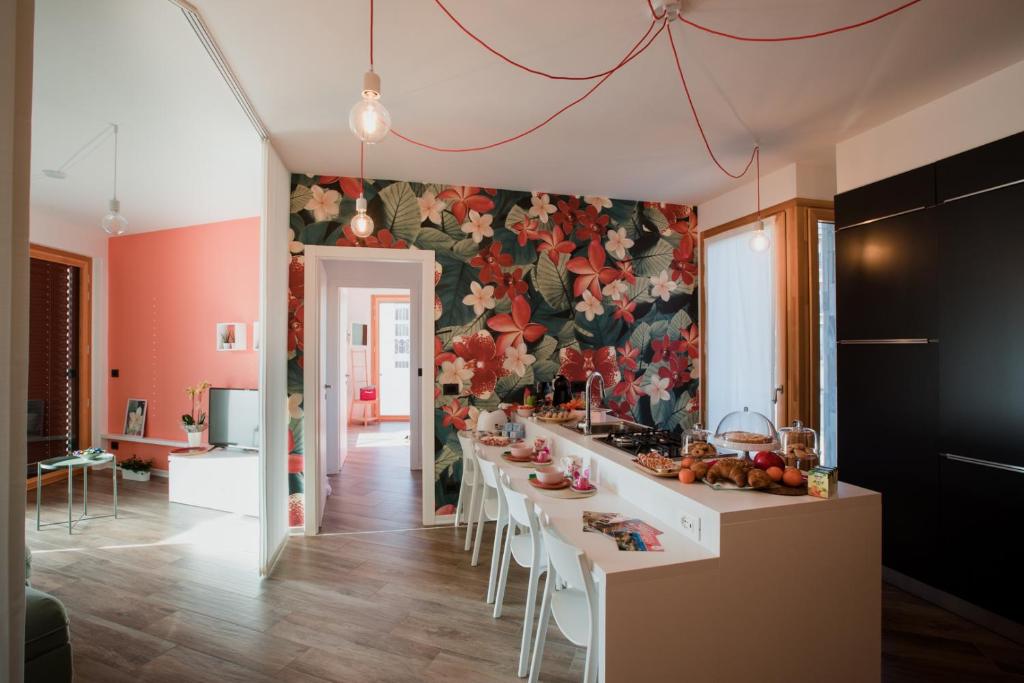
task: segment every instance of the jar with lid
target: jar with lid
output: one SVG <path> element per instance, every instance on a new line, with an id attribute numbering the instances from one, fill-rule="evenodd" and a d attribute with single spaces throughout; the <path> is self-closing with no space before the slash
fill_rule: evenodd
<path id="1" fill-rule="evenodd" d="M 794 420 L 790 426 L 779 429 L 783 451 L 787 466 L 798 467 L 801 471 L 808 472 L 820 464 L 817 435 L 813 429 L 807 427 L 799 420 Z"/>
<path id="2" fill-rule="evenodd" d="M 684 442 L 684 455 L 691 457 L 700 458 L 712 456 L 717 454 L 717 449 L 708 441 L 711 435 L 710 431 L 706 430 L 701 423 L 696 423 L 692 428 L 686 431 Z"/>

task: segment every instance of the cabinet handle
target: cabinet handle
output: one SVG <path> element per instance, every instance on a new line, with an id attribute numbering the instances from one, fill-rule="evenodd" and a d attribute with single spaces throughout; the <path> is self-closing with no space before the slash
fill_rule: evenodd
<path id="1" fill-rule="evenodd" d="M 941 453 L 942 456 L 950 460 L 997 469 L 1024 474 L 1024 466 L 1020 466 L 997 462 L 963 456 L 947 453 Z"/>
<path id="2" fill-rule="evenodd" d="M 840 340 L 836 343 L 843 345 L 897 345 L 901 344 L 906 345 L 922 345 L 932 343 L 938 343 L 939 339 L 917 338 L 895 338 L 893 339 L 848 339 Z"/>

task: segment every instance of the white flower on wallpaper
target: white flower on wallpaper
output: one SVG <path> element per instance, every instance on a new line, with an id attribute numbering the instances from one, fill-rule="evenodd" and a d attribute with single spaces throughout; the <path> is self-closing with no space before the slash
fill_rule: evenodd
<path id="1" fill-rule="evenodd" d="M 289 395 L 288 400 L 288 411 L 290 419 L 296 420 L 303 418 L 304 412 L 302 407 L 303 397 L 303 393 L 294 393 Z"/>
<path id="2" fill-rule="evenodd" d="M 428 219 L 435 225 L 442 225 L 442 220 L 441 213 L 446 208 L 446 204 L 443 200 L 437 199 L 434 193 L 430 191 L 426 191 L 422 196 L 417 199 L 420 211 L 420 221 L 421 223 Z"/>
<path id="3" fill-rule="evenodd" d="M 582 294 L 582 300 L 576 304 L 575 310 L 583 313 L 588 321 L 593 321 L 595 317 L 604 314 L 604 309 L 600 299 L 596 298 L 589 290 L 584 290 Z"/>
<path id="4" fill-rule="evenodd" d="M 528 212 L 528 216 L 538 218 L 541 223 L 547 224 L 550 214 L 555 213 L 557 209 L 550 201 L 550 196 L 546 193 L 539 193 L 533 192 L 531 199 L 531 206 Z"/>
<path id="5" fill-rule="evenodd" d="M 466 306 L 472 306 L 476 315 L 479 316 L 489 309 L 494 309 L 496 305 L 496 301 L 494 297 L 495 286 L 491 285 L 481 286 L 481 284 L 475 281 L 470 283 L 471 293 L 465 296 L 462 301 Z"/>
<path id="6" fill-rule="evenodd" d="M 626 251 L 635 245 L 634 241 L 628 237 L 625 227 L 616 229 L 610 229 L 607 234 L 606 250 L 620 260 L 626 259 Z"/>
<path id="7" fill-rule="evenodd" d="M 677 286 L 677 282 L 671 278 L 667 270 L 662 270 L 659 275 L 650 277 L 651 289 L 651 296 L 655 298 L 660 298 L 664 301 L 668 301 L 672 292 L 676 290 Z"/>
<path id="8" fill-rule="evenodd" d="M 337 217 L 340 212 L 340 208 L 341 194 L 335 190 L 325 190 L 318 185 L 313 185 L 311 189 L 311 196 L 304 208 L 312 212 L 316 221 L 326 221 Z"/>
<path id="9" fill-rule="evenodd" d="M 468 385 L 472 379 L 474 372 L 472 367 L 467 366 L 465 359 L 457 357 L 452 361 L 446 361 L 442 363 L 438 381 L 441 384 L 458 384 L 460 392 L 464 385 Z"/>
<path id="10" fill-rule="evenodd" d="M 599 211 L 604 208 L 612 208 L 612 202 L 609 197 L 599 196 L 585 196 L 584 199 L 585 203 L 595 207 Z"/>
<path id="11" fill-rule="evenodd" d="M 523 343 L 509 346 L 505 351 L 505 358 L 503 362 L 503 369 L 513 372 L 520 377 L 524 376 L 527 368 L 535 362 L 536 358 L 527 352 L 527 346 Z"/>
<path id="12" fill-rule="evenodd" d="M 301 242 L 295 240 L 295 234 L 293 230 L 289 229 L 288 233 L 289 245 L 289 252 L 293 255 L 303 254 L 305 245 Z"/>
<path id="13" fill-rule="evenodd" d="M 490 214 L 481 214 L 475 210 L 470 209 L 468 217 L 468 221 L 461 226 L 461 231 L 471 236 L 474 242 L 479 243 L 486 237 L 493 237 L 494 231 L 492 226 L 493 216 Z"/>
<path id="14" fill-rule="evenodd" d="M 620 300 L 628 292 L 629 286 L 627 282 L 622 279 L 618 279 L 604 286 L 602 290 L 602 294 L 610 298 L 614 301 Z"/>
<path id="15" fill-rule="evenodd" d="M 669 390 L 670 378 L 655 376 L 652 377 L 648 386 L 647 393 L 650 397 L 650 400 L 652 404 L 662 401 L 670 400 L 671 394 Z"/>

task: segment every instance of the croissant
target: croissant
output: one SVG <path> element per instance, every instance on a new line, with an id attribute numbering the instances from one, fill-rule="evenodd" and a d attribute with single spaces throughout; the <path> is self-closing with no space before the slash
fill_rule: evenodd
<path id="1" fill-rule="evenodd" d="M 772 482 L 771 477 L 764 471 L 756 468 L 748 471 L 747 476 L 747 482 L 750 487 L 754 489 L 760 489 L 767 488 Z"/>
<path id="2" fill-rule="evenodd" d="M 709 465 L 705 462 L 698 461 L 693 463 L 690 467 L 691 470 L 695 475 L 697 479 L 703 479 L 708 473 L 709 469 Z"/>
<path id="3" fill-rule="evenodd" d="M 731 482 L 740 487 L 746 487 L 747 483 L 747 471 L 749 468 L 749 464 L 735 459 L 722 459 L 717 462 L 708 470 L 707 477 L 707 481 L 712 484 L 722 480 Z"/>

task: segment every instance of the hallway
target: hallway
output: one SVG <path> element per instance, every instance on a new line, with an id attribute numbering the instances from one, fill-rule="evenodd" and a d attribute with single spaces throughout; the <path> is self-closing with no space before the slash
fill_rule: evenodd
<path id="1" fill-rule="evenodd" d="M 409 422 L 383 422 L 365 427 L 350 425 L 348 429 L 347 452 L 343 457 L 341 472 L 328 477 L 333 493 L 328 497 L 321 530 L 322 533 L 395 530 L 421 527 L 421 471 L 409 470 L 409 439 L 402 436 L 409 434 Z"/>

